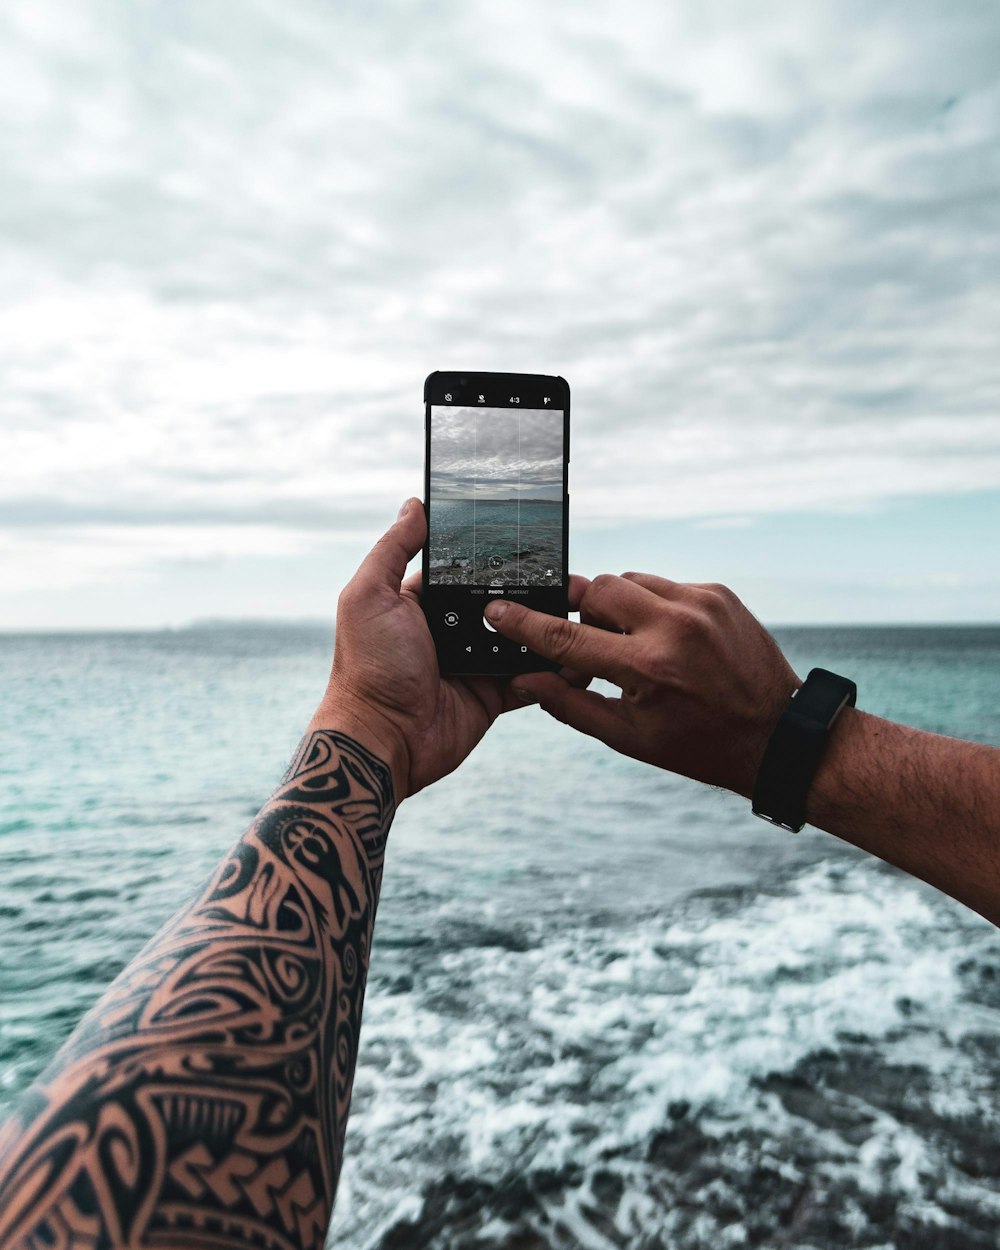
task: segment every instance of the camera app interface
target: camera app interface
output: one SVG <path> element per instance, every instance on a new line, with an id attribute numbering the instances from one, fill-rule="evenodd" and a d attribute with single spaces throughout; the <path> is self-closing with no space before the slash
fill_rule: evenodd
<path id="1" fill-rule="evenodd" d="M 560 587 L 563 579 L 563 410 L 431 405 L 431 427 L 429 547 L 429 582 L 438 585 Z"/>

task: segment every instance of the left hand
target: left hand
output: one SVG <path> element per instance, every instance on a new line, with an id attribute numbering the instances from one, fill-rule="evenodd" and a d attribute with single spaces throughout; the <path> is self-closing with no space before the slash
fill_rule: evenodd
<path id="1" fill-rule="evenodd" d="M 500 713 L 526 705 L 511 692 L 508 680 L 488 677 L 441 678 L 435 648 L 420 602 L 421 573 L 401 582 L 409 560 L 419 552 L 427 537 L 426 511 L 418 498 L 406 500 L 396 521 L 371 551 L 339 596 L 333 665 L 327 690 L 309 728 L 336 728 L 352 734 L 382 757 L 392 768 L 397 803 L 454 770 L 467 757 Z M 574 575 L 569 586 L 570 609 L 576 609 L 589 580 Z M 583 689 L 590 678 L 565 668 L 560 676 Z"/>

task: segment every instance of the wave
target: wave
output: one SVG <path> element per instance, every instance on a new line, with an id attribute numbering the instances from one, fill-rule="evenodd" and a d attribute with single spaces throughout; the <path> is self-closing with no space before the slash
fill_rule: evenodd
<path id="1" fill-rule="evenodd" d="M 430 940 L 418 953 L 379 944 L 370 990 L 342 1190 L 333 1226 L 337 1244 L 374 1248 L 472 1245 L 676 1248 L 754 1244 L 815 1246 L 932 1245 L 934 1231 L 947 1224 L 951 1246 L 985 1246 L 984 1230 L 1000 1217 L 994 1086 L 1000 1034 L 1000 992 L 991 976 L 1000 945 L 994 930 L 962 909 L 870 862 L 823 863 L 786 881 L 783 891 L 694 897 L 675 915 L 642 916 L 635 925 L 598 928 L 586 923 L 545 940 L 505 941 L 519 926 L 469 927 L 465 943 Z"/>

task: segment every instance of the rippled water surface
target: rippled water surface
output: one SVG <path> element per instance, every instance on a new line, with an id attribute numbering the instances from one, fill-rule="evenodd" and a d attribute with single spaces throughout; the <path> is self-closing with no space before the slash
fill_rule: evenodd
<path id="1" fill-rule="evenodd" d="M 814 830 L 787 836 L 750 817 L 745 802 L 625 760 L 528 709 L 504 718 L 457 773 L 402 806 L 392 830 L 376 933 L 348 1149 L 330 1243 L 346 1247 L 669 1248 L 746 1246 L 995 1247 L 1000 1226 L 1000 944 L 990 925 L 951 901 Z M 324 685 L 330 650 L 324 631 L 291 628 L 191 630 L 157 635 L 0 636 L 0 1113 L 8 1107 L 127 959 L 202 881 L 274 786 Z M 779 636 L 800 673 L 817 663 L 856 676 L 865 708 L 933 730 L 1000 744 L 1000 629 L 784 630 Z"/>
<path id="2" fill-rule="evenodd" d="M 446 500 L 432 503 L 429 531 L 429 575 L 431 582 L 441 584 L 481 584 L 560 585 L 562 580 L 563 546 L 562 501 L 516 500 Z"/>

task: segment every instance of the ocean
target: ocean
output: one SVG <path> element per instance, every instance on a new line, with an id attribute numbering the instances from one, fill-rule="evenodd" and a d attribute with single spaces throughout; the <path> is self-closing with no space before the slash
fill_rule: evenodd
<path id="1" fill-rule="evenodd" d="M 562 501 L 531 500 L 447 499 L 432 501 L 429 528 L 429 574 L 431 582 L 439 584 L 503 584 L 559 586 L 562 582 L 563 548 Z"/>
<path id="2" fill-rule="evenodd" d="M 329 1244 L 356 1250 L 494 1247 L 504 1250 L 719 1250 L 728 1246 L 986 1249 L 1000 1240 L 1000 938 L 987 922 L 929 888 L 813 829 L 793 837 L 751 817 L 747 802 L 622 758 L 528 708 L 504 717 L 457 773 L 402 805 L 391 832 L 375 936 L 346 1159 Z M 200 883 L 271 792 L 323 690 L 331 648 L 326 629 L 217 627 L 158 633 L 0 636 L 0 1113 L 6 1111 L 121 967 Z M 818 664 L 856 677 L 863 708 L 931 730 L 1000 745 L 1000 627 L 783 629 L 775 632 L 800 674 Z"/>

